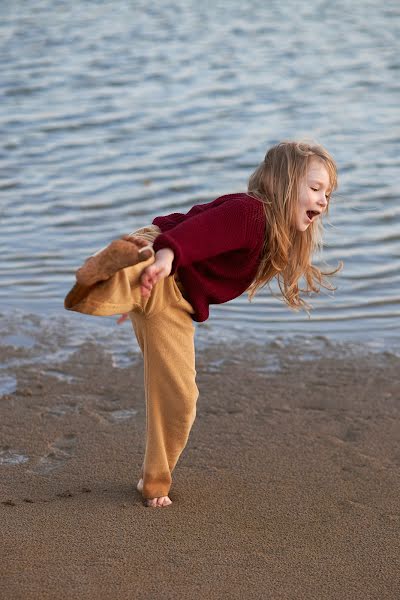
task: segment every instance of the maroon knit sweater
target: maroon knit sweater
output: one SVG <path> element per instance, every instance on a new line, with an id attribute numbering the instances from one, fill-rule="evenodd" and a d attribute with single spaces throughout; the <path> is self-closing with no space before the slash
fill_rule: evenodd
<path id="1" fill-rule="evenodd" d="M 211 202 L 193 206 L 187 214 L 179 213 L 156 217 L 153 221 L 162 231 L 153 244 L 156 252 L 163 248 L 171 248 L 174 253 L 171 276 L 177 271 L 184 288 L 186 297 L 192 305 L 195 311 L 192 319 L 199 322 L 205 321 L 209 316 L 209 305 L 223 303 L 238 297 L 247 289 L 254 279 L 257 271 L 265 237 L 265 216 L 262 202 L 244 193 L 236 193 L 222 196 Z"/>

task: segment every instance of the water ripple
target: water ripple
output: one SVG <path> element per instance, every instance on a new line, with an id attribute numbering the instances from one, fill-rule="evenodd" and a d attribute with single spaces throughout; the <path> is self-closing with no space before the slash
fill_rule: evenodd
<path id="1" fill-rule="evenodd" d="M 212 310 L 212 319 L 219 332 L 225 324 L 239 323 L 255 332 L 262 322 L 268 329 L 330 332 L 341 322 L 356 336 L 363 332 L 397 329 L 400 280 L 400 213 L 398 171 L 400 162 L 397 4 L 392 0 L 381 6 L 369 0 L 348 10 L 347 3 L 279 3 L 239 2 L 204 4 L 188 0 L 162 0 L 154 5 L 137 0 L 114 3 L 56 3 L 40 0 L 28 12 L 22 0 L 0 7 L 0 98 L 0 224 L 1 228 L 0 305 L 58 312 L 78 264 L 89 254 L 117 236 L 151 222 L 156 215 L 187 211 L 193 204 L 207 202 L 221 194 L 245 189 L 248 177 L 270 145 L 282 139 L 308 136 L 325 143 L 339 163 L 340 189 L 333 201 L 322 260 L 334 265 L 342 258 L 346 267 L 336 279 L 337 293 L 316 296 L 314 320 L 289 312 L 266 288 L 250 307 L 245 296 Z M 324 33 L 318 36 L 316 26 L 322 24 Z"/>

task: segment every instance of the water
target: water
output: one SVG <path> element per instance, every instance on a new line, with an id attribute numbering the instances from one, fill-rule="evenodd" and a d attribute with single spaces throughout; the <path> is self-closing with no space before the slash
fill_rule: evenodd
<path id="1" fill-rule="evenodd" d="M 337 291 L 314 298 L 311 320 L 305 313 L 292 313 L 266 289 L 249 304 L 246 295 L 229 303 L 211 308 L 211 319 L 200 328 L 204 340 L 222 335 L 247 340 L 292 336 L 318 336 L 368 344 L 377 347 L 398 346 L 400 306 L 400 235 L 399 170 L 400 161 L 399 60 L 400 9 L 397 2 L 330 3 L 313 0 L 301 6 L 293 0 L 287 2 L 159 0 L 155 5 L 137 1 L 56 3 L 45 0 L 29 3 L 17 0 L 0 4 L 0 228 L 0 330 L 10 336 L 27 335 L 34 314 L 79 330 L 78 337 L 119 338 L 112 319 L 93 319 L 63 312 L 63 298 L 73 283 L 73 272 L 87 256 L 114 238 L 151 222 L 156 215 L 188 211 L 193 204 L 210 201 L 219 195 L 246 189 L 247 179 L 269 146 L 283 139 L 311 137 L 327 146 L 339 165 L 340 188 L 332 204 L 324 251 L 317 261 L 335 266 L 342 259 L 346 267 L 336 279 Z"/>

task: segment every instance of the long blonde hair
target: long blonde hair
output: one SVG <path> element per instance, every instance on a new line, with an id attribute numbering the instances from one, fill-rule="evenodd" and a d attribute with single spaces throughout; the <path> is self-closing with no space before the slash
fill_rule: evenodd
<path id="1" fill-rule="evenodd" d="M 301 180 L 305 177 L 310 159 L 314 157 L 321 160 L 328 172 L 330 183 L 330 195 L 337 187 L 337 167 L 331 155 L 319 144 L 306 142 L 286 141 L 271 148 L 267 153 L 264 160 L 249 178 L 248 194 L 258 199 L 263 203 L 266 219 L 266 232 L 261 261 L 255 279 L 247 290 L 250 301 L 258 290 L 262 288 L 275 277 L 278 283 L 283 299 L 289 307 L 295 310 L 302 308 L 308 311 L 312 307 L 300 297 L 300 293 L 318 293 L 321 287 L 331 290 L 335 289 L 325 277 L 333 275 L 343 267 L 341 262 L 335 270 L 323 272 L 310 263 L 313 253 L 321 248 L 323 227 L 320 218 L 310 224 L 306 231 L 301 232 L 296 229 L 296 212 L 299 200 L 299 188 Z M 303 277 L 307 287 L 301 289 L 298 282 Z M 329 206 L 329 194 L 327 211 Z"/>

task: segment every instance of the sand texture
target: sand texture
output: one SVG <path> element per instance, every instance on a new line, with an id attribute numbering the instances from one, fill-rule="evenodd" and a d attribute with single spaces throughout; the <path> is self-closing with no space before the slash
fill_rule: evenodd
<path id="1" fill-rule="evenodd" d="M 89 599 L 299 599 L 396 600 L 400 595 L 400 359 L 392 354 L 321 357 L 310 359 L 276 346 L 274 367 L 266 367 L 264 358 L 271 349 L 244 345 L 232 354 L 232 347 L 216 346 L 197 353 L 197 379 L 200 392 L 197 417 L 186 449 L 174 473 L 170 508 L 145 508 L 135 487 L 143 454 L 145 417 L 140 356 L 127 369 L 113 366 L 110 356 L 93 344 L 85 344 L 58 367 L 43 363 L 14 366 L 17 388 L 0 399 L 0 492 L 1 548 L 0 587 L 2 600 Z M 0 360 L 18 359 L 18 350 L 2 346 Z"/>

